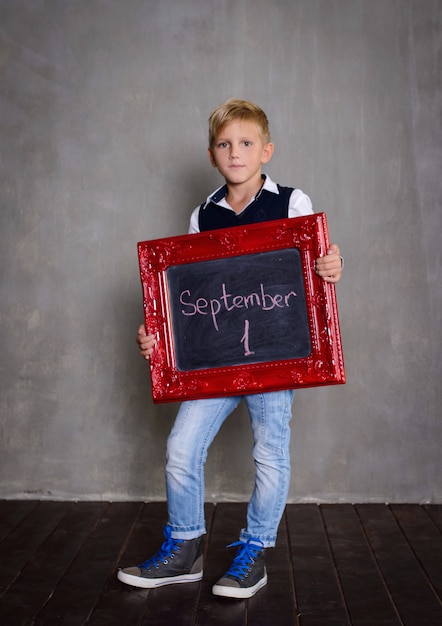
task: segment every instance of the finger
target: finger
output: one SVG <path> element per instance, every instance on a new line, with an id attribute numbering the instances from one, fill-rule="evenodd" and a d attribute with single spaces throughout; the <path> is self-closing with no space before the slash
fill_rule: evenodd
<path id="1" fill-rule="evenodd" d="M 156 344 L 156 338 L 152 335 L 147 335 L 139 344 L 140 349 L 140 353 L 144 358 L 149 359 L 153 352 Z"/>
<path id="2" fill-rule="evenodd" d="M 137 332 L 137 336 L 144 337 L 142 336 L 147 336 L 146 328 L 145 327 L 143 323 L 142 325 L 140 325 Z"/>
<path id="3" fill-rule="evenodd" d="M 318 264 L 316 268 L 316 273 L 321 276 L 324 276 L 331 275 L 335 274 L 341 270 L 340 262 L 338 262 L 332 261 L 334 262 Z"/>
<path id="4" fill-rule="evenodd" d="M 325 282 L 333 284 L 337 283 L 340 277 L 338 276 L 340 275 L 333 275 L 331 276 L 327 276 L 323 278 Z"/>
<path id="5" fill-rule="evenodd" d="M 339 257 L 339 247 L 335 244 L 331 244 L 328 249 L 327 252 L 328 255 L 333 254 L 337 254 Z"/>

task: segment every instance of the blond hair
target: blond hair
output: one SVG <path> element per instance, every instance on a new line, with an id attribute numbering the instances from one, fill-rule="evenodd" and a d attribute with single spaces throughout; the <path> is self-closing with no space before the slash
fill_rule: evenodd
<path id="1" fill-rule="evenodd" d="M 212 112 L 209 118 L 209 146 L 211 149 L 214 147 L 217 137 L 221 131 L 227 124 L 237 120 L 243 120 L 255 122 L 260 128 L 263 143 L 266 144 L 270 142 L 270 134 L 268 120 L 266 115 L 262 109 L 255 104 L 246 100 L 231 98 L 220 105 Z"/>

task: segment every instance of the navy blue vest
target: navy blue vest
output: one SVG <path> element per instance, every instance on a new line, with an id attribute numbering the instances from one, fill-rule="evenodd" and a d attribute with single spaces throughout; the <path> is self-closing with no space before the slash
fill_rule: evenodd
<path id="1" fill-rule="evenodd" d="M 294 188 L 284 187 L 278 185 L 279 195 L 275 193 L 262 189 L 259 193 L 254 201 L 244 210 L 239 215 L 230 209 L 217 205 L 213 200 L 206 204 L 204 203 L 200 206 L 199 215 L 199 228 L 201 232 L 209 230 L 220 229 L 235 226 L 240 226 L 255 223 L 279 219 L 287 218 L 288 214 L 289 200 Z M 213 199 L 218 202 L 225 195 L 226 189 L 224 186 Z"/>

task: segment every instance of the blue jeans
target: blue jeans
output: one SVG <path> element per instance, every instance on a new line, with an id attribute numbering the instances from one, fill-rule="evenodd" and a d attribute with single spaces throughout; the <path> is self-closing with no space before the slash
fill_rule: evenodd
<path id="1" fill-rule="evenodd" d="M 181 405 L 167 443 L 166 482 L 170 526 L 173 538 L 188 539 L 196 538 L 206 532 L 204 513 L 204 467 L 209 447 L 224 421 L 243 399 L 239 396 L 187 401 Z M 290 481 L 290 456 L 289 452 L 291 407 L 295 391 L 289 390 L 243 396 L 248 408 L 254 438 L 253 455 L 256 470 L 254 490 L 247 511 L 247 527 L 241 530 L 240 539 L 245 542 L 250 538 L 258 538 L 267 548 L 275 545 L 278 526 L 285 507 Z"/>

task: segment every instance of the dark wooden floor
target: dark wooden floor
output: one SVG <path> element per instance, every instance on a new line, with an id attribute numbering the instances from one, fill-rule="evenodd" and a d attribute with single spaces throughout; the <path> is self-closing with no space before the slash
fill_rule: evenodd
<path id="1" fill-rule="evenodd" d="M 86 625 L 240 626 L 332 626 L 336 625 L 379 626 L 383 625 L 442 626 L 442 505 L 288 505 L 280 529 L 277 547 L 268 553 L 268 585 L 249 601 L 217 599 L 211 593 L 211 586 L 229 565 L 233 553 L 225 549 L 225 545 L 236 540 L 238 531 L 244 524 L 246 504 L 206 505 L 206 514 L 209 527 L 203 583 L 184 584 L 151 590 L 139 590 L 124 586 L 116 578 L 117 567 L 136 564 L 153 554 L 162 542 L 162 525 L 167 517 L 165 503 L 141 503 L 0 501 L 0 625 L 5 626 L 28 625 Z"/>

